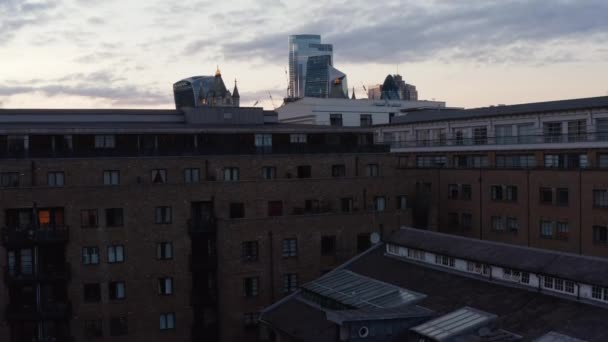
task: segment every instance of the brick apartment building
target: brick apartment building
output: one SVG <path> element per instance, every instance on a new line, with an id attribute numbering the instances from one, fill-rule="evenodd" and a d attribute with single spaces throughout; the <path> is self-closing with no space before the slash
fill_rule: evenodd
<path id="1" fill-rule="evenodd" d="M 589 98 L 463 110 L 411 111 L 396 117 L 391 125 L 376 127 L 376 140 L 391 144 L 391 150 L 398 158 L 397 164 L 402 176 L 399 184 L 406 187 L 412 204 L 413 225 L 439 231 L 490 240 L 596 256 L 608 257 L 608 97 Z"/>
<path id="2" fill-rule="evenodd" d="M 0 263 L 3 269 L 0 285 L 0 341 L 240 341 L 257 339 L 257 316 L 261 309 L 370 246 L 370 235 L 411 223 L 406 194 L 402 193 L 394 157 L 385 145 L 374 144 L 372 129 L 288 125 L 277 123 L 276 113 L 254 108 L 217 108 L 174 110 L 0 110 L 0 221 L 2 228 Z"/>

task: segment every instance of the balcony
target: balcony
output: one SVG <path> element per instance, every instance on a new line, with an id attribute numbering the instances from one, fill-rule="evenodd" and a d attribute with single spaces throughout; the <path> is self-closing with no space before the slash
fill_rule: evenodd
<path id="1" fill-rule="evenodd" d="M 35 320 L 58 319 L 68 319 L 72 312 L 72 307 L 70 301 L 57 301 L 53 302 L 46 302 L 38 305 L 34 303 L 22 304 L 23 303 L 8 304 L 6 311 L 6 316 L 8 320 Z"/>
<path id="2" fill-rule="evenodd" d="M 211 217 L 207 219 L 200 219 L 196 220 L 188 219 L 188 230 L 190 234 L 197 233 L 215 233 L 217 226 L 217 221 L 215 217 Z"/>
<path id="3" fill-rule="evenodd" d="M 6 282 L 11 283 L 45 282 L 62 281 L 66 281 L 70 279 L 71 275 L 70 263 L 62 263 L 64 264 L 52 265 L 40 265 L 37 271 L 32 267 L 22 268 L 24 267 L 5 266 L 4 271 L 4 277 Z"/>
<path id="4" fill-rule="evenodd" d="M 217 268 L 217 255 L 209 256 L 202 255 L 200 256 L 193 256 L 191 253 L 189 256 L 189 266 L 191 272 L 200 272 L 216 270 Z"/>
<path id="5" fill-rule="evenodd" d="M 3 227 L 2 232 L 2 241 L 5 246 L 17 246 L 37 244 L 43 244 L 66 243 L 69 238 L 69 227 L 65 226 L 48 226 L 44 227 Z"/>

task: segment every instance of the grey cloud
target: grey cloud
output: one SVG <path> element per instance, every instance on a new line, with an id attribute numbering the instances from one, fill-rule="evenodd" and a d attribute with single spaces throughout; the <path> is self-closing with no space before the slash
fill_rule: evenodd
<path id="1" fill-rule="evenodd" d="M 103 18 L 99 17 L 91 17 L 86 21 L 90 24 L 97 25 L 101 25 L 105 24 L 105 20 Z"/>
<path id="2" fill-rule="evenodd" d="M 58 1 L 54 0 L 43 2 L 35 2 L 20 0 L 4 0 L 0 2 L 0 45 L 11 40 L 22 30 L 27 27 L 39 26 L 48 22 L 52 18 L 51 11 L 57 7 Z"/>

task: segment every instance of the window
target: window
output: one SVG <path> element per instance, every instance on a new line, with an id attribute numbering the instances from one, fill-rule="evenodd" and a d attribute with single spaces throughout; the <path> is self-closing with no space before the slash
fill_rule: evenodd
<path id="1" fill-rule="evenodd" d="M 568 204 L 568 197 L 569 197 L 567 188 L 557 188 L 556 191 L 556 205 L 563 206 L 567 206 Z"/>
<path id="2" fill-rule="evenodd" d="M 243 279 L 243 292 L 245 297 L 257 297 L 258 295 L 259 283 L 259 278 L 257 277 L 248 277 Z"/>
<path id="3" fill-rule="evenodd" d="M 506 186 L 506 196 L 505 200 L 508 201 L 514 202 L 517 201 L 517 186 Z"/>
<path id="4" fill-rule="evenodd" d="M 223 169 L 223 177 L 224 181 L 238 181 L 239 179 L 239 168 L 235 167 L 227 167 Z"/>
<path id="5" fill-rule="evenodd" d="M 496 168 L 532 168 L 536 167 L 536 157 L 532 154 L 527 155 L 496 155 Z"/>
<path id="6" fill-rule="evenodd" d="M 258 259 L 258 241 L 246 241 L 242 242 L 242 257 L 243 261 L 251 262 L 259 260 Z"/>
<path id="7" fill-rule="evenodd" d="M 372 126 L 373 122 L 372 121 L 372 115 L 370 114 L 361 114 L 360 117 L 360 125 L 361 127 L 365 127 Z"/>
<path id="8" fill-rule="evenodd" d="M 157 243 L 157 260 L 169 260 L 173 258 L 173 250 L 172 243 L 170 242 L 159 242 L 161 243 Z"/>
<path id="9" fill-rule="evenodd" d="M 0 173 L 0 186 L 5 187 L 18 187 L 19 185 L 19 173 L 17 172 L 4 172 Z"/>
<path id="10" fill-rule="evenodd" d="M 442 168 L 447 166 L 447 157 L 445 156 L 417 156 L 416 161 L 416 167 L 419 168 Z"/>
<path id="11" fill-rule="evenodd" d="M 491 196 L 492 200 L 497 201 L 509 201 L 513 202 L 517 201 L 517 186 L 506 185 L 492 185 L 491 188 Z"/>
<path id="12" fill-rule="evenodd" d="M 357 235 L 357 252 L 360 253 L 370 248 L 371 246 L 371 238 L 370 240 L 371 234 L 369 233 L 363 233 Z"/>
<path id="13" fill-rule="evenodd" d="M 608 243 L 608 227 L 604 226 L 600 226 L 596 225 L 597 226 L 593 226 L 593 242 L 599 244 L 604 244 L 604 245 Z"/>
<path id="14" fill-rule="evenodd" d="M 353 211 L 353 198 L 349 198 L 341 198 L 341 211 L 344 212 L 349 212 Z"/>
<path id="15" fill-rule="evenodd" d="M 608 153 L 598 153 L 597 158 L 597 167 L 600 168 L 608 168 Z M 606 139 L 604 140 L 608 140 L 608 133 L 604 133 L 605 136 L 606 134 Z"/>
<path id="16" fill-rule="evenodd" d="M 587 137 L 586 136 L 586 120 L 584 119 L 582 120 L 578 120 L 568 121 L 568 142 L 572 142 L 585 141 Z"/>
<path id="17" fill-rule="evenodd" d="M 459 197 L 459 188 L 458 184 L 448 184 L 448 199 L 458 199 Z"/>
<path id="18" fill-rule="evenodd" d="M 502 217 L 498 216 L 493 216 L 491 217 L 492 225 L 492 229 L 496 231 L 503 231 L 505 230 L 504 221 Z"/>
<path id="19" fill-rule="evenodd" d="M 336 237 L 337 236 L 334 235 L 330 236 L 322 236 L 321 239 L 321 255 L 327 256 L 331 255 L 335 255 L 336 251 Z"/>
<path id="20" fill-rule="evenodd" d="M 342 165 L 332 165 L 332 177 L 345 177 L 346 175 L 346 170 L 345 165 L 341 164 Z"/>
<path id="21" fill-rule="evenodd" d="M 283 208 L 282 201 L 269 201 L 268 204 L 268 216 L 282 216 L 283 210 L 282 211 Z"/>
<path id="22" fill-rule="evenodd" d="M 230 218 L 242 218 L 245 216 L 245 212 L 244 203 L 239 202 L 237 203 L 230 203 L 230 208 L 229 212 Z"/>
<path id="23" fill-rule="evenodd" d="M 463 213 L 461 219 L 461 224 L 463 229 L 468 229 L 472 228 L 472 214 L 468 213 Z"/>
<path id="24" fill-rule="evenodd" d="M 407 208 L 408 203 L 407 202 L 407 196 L 403 195 L 398 195 L 396 198 L 396 206 L 397 210 L 406 210 Z"/>
<path id="25" fill-rule="evenodd" d="M 293 273 L 283 274 L 283 292 L 286 293 L 290 293 L 296 290 L 298 285 L 297 278 L 297 274 Z"/>
<path id="26" fill-rule="evenodd" d="M 468 272 L 480 274 L 485 275 L 489 275 L 490 269 L 488 265 L 480 263 L 472 262 L 467 262 L 467 270 Z"/>
<path id="27" fill-rule="evenodd" d="M 413 259 L 424 261 L 426 257 L 425 253 L 424 251 L 408 248 L 407 253 L 407 257 Z"/>
<path id="28" fill-rule="evenodd" d="M 173 278 L 171 277 L 160 277 L 162 278 L 158 278 L 158 294 L 161 295 L 172 295 L 173 293 Z"/>
<path id="29" fill-rule="evenodd" d="M 557 232 L 556 239 L 563 240 L 568 240 L 569 234 L 569 226 L 567 222 L 557 222 L 556 224 Z"/>
<path id="30" fill-rule="evenodd" d="M 367 164 L 366 167 L 366 175 L 369 177 L 375 177 L 379 176 L 379 168 L 378 164 Z"/>
<path id="31" fill-rule="evenodd" d="M 330 114 L 330 125 L 333 126 L 341 126 L 343 125 L 342 118 L 342 114 Z"/>
<path id="32" fill-rule="evenodd" d="M 266 166 L 262 168 L 262 173 L 263 179 L 267 180 L 271 180 L 276 178 L 276 167 L 272 166 Z"/>
<path id="33" fill-rule="evenodd" d="M 99 283 L 86 283 L 85 282 L 83 291 L 84 295 L 84 301 L 87 302 L 100 302 L 101 300 L 101 287 Z"/>
<path id="34" fill-rule="evenodd" d="M 90 265 L 99 264 L 100 257 L 99 256 L 99 251 L 98 247 L 83 247 L 82 250 L 82 263 L 85 265 Z"/>
<path id="35" fill-rule="evenodd" d="M 488 156 L 484 155 L 458 155 L 454 157 L 455 165 L 453 166 L 460 168 L 484 168 L 489 166 Z"/>
<path id="36" fill-rule="evenodd" d="M 109 295 L 109 299 L 112 300 L 117 300 L 124 299 L 125 297 L 125 283 L 121 281 L 117 281 L 119 282 L 110 282 L 108 283 Z"/>
<path id="37" fill-rule="evenodd" d="M 503 279 L 505 280 L 522 283 L 527 284 L 529 283 L 529 273 L 527 272 L 521 272 L 516 270 L 505 268 L 503 268 Z"/>
<path id="38" fill-rule="evenodd" d="M 167 206 L 161 206 L 155 208 L 155 223 L 158 224 L 170 224 L 172 221 L 172 208 Z"/>
<path id="39" fill-rule="evenodd" d="M 223 115 L 223 119 L 226 120 L 231 120 L 233 117 L 232 113 L 228 112 L 224 112 Z"/>
<path id="40" fill-rule="evenodd" d="M 51 172 L 47 173 L 47 185 L 49 186 L 56 187 L 60 187 L 64 186 L 64 172 Z"/>
<path id="41" fill-rule="evenodd" d="M 306 199 L 305 202 L 304 213 L 320 213 L 321 211 L 320 204 L 319 200 L 313 199 Z"/>
<path id="42" fill-rule="evenodd" d="M 593 286 L 592 289 L 592 298 L 604 301 L 608 301 L 608 288 L 604 288 L 597 286 Z"/>
<path id="43" fill-rule="evenodd" d="M 110 320 L 110 335 L 113 336 L 125 335 L 128 333 L 128 329 L 127 318 L 123 316 L 121 317 L 111 317 Z"/>
<path id="44" fill-rule="evenodd" d="M 170 330 L 175 329 L 175 314 L 173 313 L 162 313 L 164 314 L 160 314 L 160 330 Z"/>
<path id="45" fill-rule="evenodd" d="M 83 209 L 85 210 L 81 210 L 81 227 L 84 228 L 93 228 L 98 226 L 98 210 L 96 209 Z"/>
<path id="46" fill-rule="evenodd" d="M 116 227 L 123 226 L 124 222 L 123 221 L 123 209 L 121 208 L 107 208 L 105 210 L 106 222 L 106 226 L 109 227 Z"/>
<path id="47" fill-rule="evenodd" d="M 534 123 L 526 123 L 522 124 L 519 124 L 516 126 L 517 130 L 517 136 L 518 143 L 522 144 L 529 143 L 534 143 L 535 141 L 535 128 Z"/>
<path id="48" fill-rule="evenodd" d="M 491 186 L 491 196 L 492 200 L 499 201 L 503 200 L 503 187 L 500 185 L 495 185 Z"/>
<path id="49" fill-rule="evenodd" d="M 554 234 L 554 230 L 553 223 L 552 221 L 542 220 L 541 221 L 541 237 L 546 238 L 552 239 Z"/>
<path id="50" fill-rule="evenodd" d="M 459 227 L 459 217 L 458 213 L 448 213 L 448 227 L 452 228 L 456 228 Z"/>
<path id="51" fill-rule="evenodd" d="M 90 339 L 92 338 L 103 337 L 102 321 L 100 320 L 85 320 L 84 323 L 84 336 Z"/>
<path id="52" fill-rule="evenodd" d="M 472 196 L 472 188 L 470 184 L 463 184 L 461 185 L 462 189 L 462 200 L 471 200 Z"/>
<path id="53" fill-rule="evenodd" d="M 588 156 L 585 154 L 545 154 L 545 167 L 550 168 L 588 168 Z"/>
<path id="54" fill-rule="evenodd" d="M 105 149 L 114 148 L 115 146 L 115 139 L 114 135 L 95 135 L 95 148 L 98 149 Z"/>
<path id="55" fill-rule="evenodd" d="M 599 208 L 608 208 L 608 190 L 595 190 L 594 188 L 593 193 L 593 201 L 594 207 Z"/>
<path id="56" fill-rule="evenodd" d="M 552 204 L 553 202 L 553 193 L 552 188 L 548 188 L 542 187 L 540 189 L 540 203 L 545 204 Z"/>
<path id="57" fill-rule="evenodd" d="M 255 146 L 258 147 L 268 147 L 272 146 L 272 134 L 255 134 Z"/>
<path id="58" fill-rule="evenodd" d="M 446 266 L 451 267 L 455 267 L 455 258 L 437 254 L 436 253 L 435 263 L 437 264 Z"/>
<path id="59" fill-rule="evenodd" d="M 259 323 L 259 318 L 260 314 L 258 313 L 245 313 L 243 317 L 243 320 L 245 329 L 256 329 Z"/>
<path id="60" fill-rule="evenodd" d="M 151 175 L 152 183 L 157 184 L 163 184 L 167 183 L 167 170 L 165 169 L 153 169 Z"/>
<path id="61" fill-rule="evenodd" d="M 104 185 L 119 185 L 120 181 L 120 171 L 116 170 L 107 170 L 103 171 L 103 179 Z"/>
<path id="62" fill-rule="evenodd" d="M 297 177 L 300 178 L 310 178 L 311 176 L 311 166 L 309 165 L 301 165 L 297 167 Z"/>
<path id="63" fill-rule="evenodd" d="M 507 222 L 507 229 L 512 232 L 517 232 L 519 227 L 517 218 L 513 217 L 507 217 L 506 224 Z"/>
<path id="64" fill-rule="evenodd" d="M 511 125 L 495 125 L 494 128 L 495 130 L 496 144 L 510 144 L 514 143 L 513 130 L 513 126 Z"/>
<path id="65" fill-rule="evenodd" d="M 200 169 L 198 168 L 188 168 L 184 169 L 184 182 L 187 183 L 199 183 L 200 181 Z"/>
<path id="66" fill-rule="evenodd" d="M 375 211 L 380 212 L 385 211 L 386 207 L 386 201 L 385 197 L 382 196 L 378 196 L 374 198 L 374 209 Z"/>
<path id="67" fill-rule="evenodd" d="M 290 134 L 290 143 L 300 144 L 307 143 L 307 134 Z"/>
<path id="68" fill-rule="evenodd" d="M 284 239 L 282 243 L 282 254 L 283 258 L 296 257 L 297 255 L 297 239 L 293 238 L 289 238 L 291 239 Z"/>
<path id="69" fill-rule="evenodd" d="M 485 127 L 477 127 L 473 128 L 473 141 L 475 145 L 482 145 L 487 144 L 487 128 Z"/>
<path id="70" fill-rule="evenodd" d="M 560 122 L 546 122 L 548 123 L 544 123 L 543 128 L 544 139 L 545 143 L 552 143 L 561 142 L 562 130 L 562 123 Z"/>
<path id="71" fill-rule="evenodd" d="M 124 246 L 122 245 L 113 245 L 107 247 L 108 259 L 108 263 L 120 263 L 124 262 Z"/>

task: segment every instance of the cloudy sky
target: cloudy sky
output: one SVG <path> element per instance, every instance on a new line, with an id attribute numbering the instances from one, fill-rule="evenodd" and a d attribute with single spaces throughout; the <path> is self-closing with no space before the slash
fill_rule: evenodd
<path id="1" fill-rule="evenodd" d="M 408 82 L 417 85 L 421 98 L 447 101 L 448 105 L 467 107 L 608 95 L 608 0 L 472 1 L 459 0 L 391 1 L 350 0 L 314 1 L 305 0 L 209 1 L 104 0 L 0 0 L 0 108 L 72 108 L 76 107 L 169 108 L 173 106 L 171 83 L 188 76 L 213 74 L 218 64 L 229 87 L 238 79 L 242 105 L 252 105 L 257 99 L 265 108 L 272 108 L 269 93 L 273 96 L 275 105 L 279 105 L 286 92 L 287 38 L 289 34 L 313 33 L 322 35 L 323 42 L 334 43 L 334 65 L 348 75 L 349 85 L 360 99 L 365 96 L 362 85 L 381 83 L 387 74 L 399 72 Z"/>

